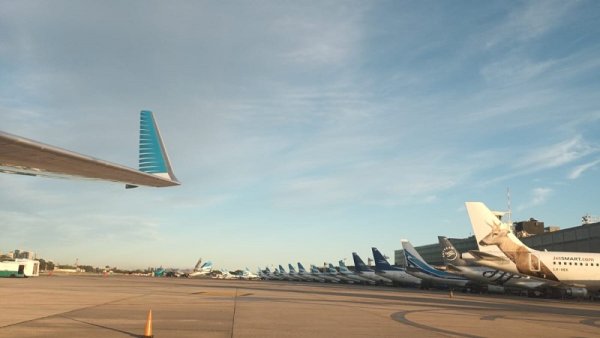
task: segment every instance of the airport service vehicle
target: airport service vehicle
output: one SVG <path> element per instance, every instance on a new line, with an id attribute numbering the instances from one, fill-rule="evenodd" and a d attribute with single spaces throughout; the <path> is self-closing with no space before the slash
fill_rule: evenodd
<path id="1" fill-rule="evenodd" d="M 391 266 L 381 252 L 376 248 L 372 246 L 372 251 L 375 263 L 375 272 L 376 274 L 393 281 L 401 284 L 416 285 L 421 285 L 421 279 L 409 274 L 406 270 L 396 266 Z"/>
<path id="2" fill-rule="evenodd" d="M 112 163 L 46 144 L 11 134 L 0 132 L 0 173 L 11 173 L 32 176 L 39 176 L 104 180 L 125 183 L 127 188 L 133 188 L 139 186 L 166 187 L 180 185 L 173 173 L 166 150 L 152 112 L 144 110 L 140 114 L 139 170 Z"/>
<path id="3" fill-rule="evenodd" d="M 440 245 L 443 260 L 446 267 L 449 272 L 455 273 L 467 278 L 477 283 L 487 285 L 488 291 L 493 292 L 504 292 L 506 288 L 531 290 L 538 289 L 546 284 L 543 280 L 534 279 L 524 275 L 511 273 L 475 264 L 472 260 L 465 260 L 451 242 L 445 236 L 438 236 L 438 240 Z"/>
<path id="4" fill-rule="evenodd" d="M 392 283 L 392 280 L 376 274 L 374 270 L 367 266 L 356 252 L 352 252 L 355 268 L 355 272 L 362 277 L 369 279 L 375 283 L 390 284 Z"/>
<path id="5" fill-rule="evenodd" d="M 466 206 L 479 248 L 469 252 L 476 258 L 476 263 L 504 271 L 521 274 L 545 280 L 551 285 L 563 288 L 568 295 L 577 296 L 587 296 L 588 292 L 600 293 L 600 254 L 583 252 L 559 252 L 539 251 L 529 248 L 518 239 L 512 232 L 509 225 L 503 222 L 481 202 L 466 202 Z"/>
<path id="6" fill-rule="evenodd" d="M 12 261 L 6 261 L 0 262 L 0 277 L 10 277 L 14 278 L 19 277 L 34 277 L 39 276 L 39 261 L 35 260 L 23 259 L 19 259 Z"/>
<path id="7" fill-rule="evenodd" d="M 402 240 L 402 246 L 404 250 L 404 253 L 407 264 L 407 272 L 412 275 L 419 278 L 428 285 L 447 287 L 456 287 L 465 288 L 470 282 L 470 280 L 464 277 L 434 268 L 426 262 L 414 248 L 408 240 Z"/>

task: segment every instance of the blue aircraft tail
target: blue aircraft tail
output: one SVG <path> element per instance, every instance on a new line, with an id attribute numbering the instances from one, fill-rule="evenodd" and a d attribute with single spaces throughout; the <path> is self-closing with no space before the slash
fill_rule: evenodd
<path id="1" fill-rule="evenodd" d="M 288 271 L 293 274 L 297 273 L 296 272 L 294 267 L 289 263 L 288 266 Z"/>
<path id="2" fill-rule="evenodd" d="M 298 267 L 298 271 L 301 273 L 306 273 L 306 271 L 302 264 L 299 262 L 297 263 Z"/>
<path id="3" fill-rule="evenodd" d="M 355 270 L 358 272 L 361 272 L 372 271 L 362 260 L 359 255 L 355 252 L 352 253 L 355 266 Z"/>
<path id="4" fill-rule="evenodd" d="M 164 145 L 157 125 L 152 112 L 145 110 L 140 112 L 139 169 L 140 171 L 156 175 L 174 182 L 178 182 L 174 174 Z"/>
<path id="5" fill-rule="evenodd" d="M 377 248 L 373 247 L 372 249 L 373 255 L 375 262 L 376 270 L 380 271 L 383 270 L 392 270 L 392 267 L 389 263 L 379 251 Z"/>

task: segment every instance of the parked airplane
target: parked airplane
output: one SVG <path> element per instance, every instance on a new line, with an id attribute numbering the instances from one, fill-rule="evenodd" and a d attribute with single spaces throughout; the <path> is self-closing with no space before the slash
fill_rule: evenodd
<path id="1" fill-rule="evenodd" d="M 316 277 L 322 279 L 326 281 L 331 282 L 339 283 L 340 281 L 341 280 L 337 278 L 327 273 L 328 274 L 320 272 L 318 268 L 314 265 L 311 265 L 311 274 Z"/>
<path id="2" fill-rule="evenodd" d="M 294 275 L 293 275 L 288 272 L 286 272 L 282 265 L 279 265 L 279 271 L 281 274 L 284 280 L 295 281 L 301 280 L 299 278 Z"/>
<path id="3" fill-rule="evenodd" d="M 375 271 L 370 268 L 365 264 L 357 253 L 355 252 L 352 253 L 355 266 L 355 272 L 359 275 L 363 277 L 371 280 L 377 283 L 382 283 L 391 284 L 392 280 L 382 276 L 376 274 Z"/>
<path id="4" fill-rule="evenodd" d="M 325 279 L 321 278 L 311 274 L 312 273 L 307 272 L 303 266 L 300 262 L 297 263 L 298 267 L 298 275 L 302 278 L 308 281 L 325 282 Z"/>
<path id="5" fill-rule="evenodd" d="M 141 186 L 163 187 L 180 185 L 173 173 L 165 147 L 162 141 L 158 127 L 151 111 L 141 111 L 140 119 L 139 170 L 101 160 L 85 155 L 7 133 L 0 132 L 0 173 L 9 173 L 33 176 L 41 176 L 94 179 L 126 183 L 126 188 Z"/>
<path id="6" fill-rule="evenodd" d="M 407 264 L 407 272 L 421 279 L 428 284 L 438 285 L 452 287 L 456 286 L 459 287 L 464 287 L 469 284 L 469 280 L 461 276 L 444 271 L 438 270 L 427 263 L 407 240 L 402 240 L 402 246 L 404 250 L 404 253 Z"/>
<path id="7" fill-rule="evenodd" d="M 194 278 L 207 277 L 211 274 L 213 267 L 213 263 L 210 261 L 208 261 L 204 263 L 199 267 L 195 267 L 193 272 L 189 273 L 188 277 L 190 278 Z"/>
<path id="8" fill-rule="evenodd" d="M 600 254 L 583 252 L 557 252 L 539 251 L 529 248 L 518 239 L 512 232 L 509 225 L 504 223 L 481 202 L 466 202 L 466 206 L 480 250 L 471 251 L 478 264 L 513 273 L 517 273 L 547 280 L 551 284 L 564 287 L 567 294 L 575 296 L 586 296 L 588 291 L 596 293 L 600 291 Z"/>
<path id="9" fill-rule="evenodd" d="M 386 278 L 398 283 L 402 284 L 421 285 L 421 279 L 414 276 L 410 274 L 404 269 L 395 266 L 391 266 L 384 256 L 380 253 L 378 249 L 374 247 L 372 247 L 373 256 L 375 261 L 375 273 Z"/>
<path id="10" fill-rule="evenodd" d="M 327 270 L 326 270 L 329 275 L 343 282 L 348 283 L 354 283 L 355 281 L 347 276 L 338 272 L 338 271 L 333 264 L 329 263 L 328 266 Z"/>
<path id="11" fill-rule="evenodd" d="M 301 276 L 296 272 L 294 267 L 290 264 L 288 264 L 288 275 L 289 275 L 291 279 L 298 281 L 306 281 L 307 279 L 302 276 Z"/>
<path id="12" fill-rule="evenodd" d="M 364 277 L 349 270 L 346 266 L 343 260 L 339 260 L 339 273 L 343 276 L 351 280 L 356 283 L 365 283 L 374 284 L 374 281 L 370 279 Z"/>
<path id="13" fill-rule="evenodd" d="M 445 236 L 438 236 L 439 243 L 441 248 L 442 256 L 444 262 L 449 272 L 455 273 L 465 277 L 475 282 L 483 284 L 488 284 L 488 291 L 495 292 L 505 292 L 504 288 L 511 288 L 533 290 L 543 286 L 545 282 L 537 279 L 533 279 L 527 276 L 507 272 L 475 264 L 472 260 L 465 260 L 451 242 Z"/>
<path id="14" fill-rule="evenodd" d="M 241 276 L 242 279 L 249 280 L 254 280 L 261 279 L 261 277 L 257 274 L 253 273 L 246 267 Z M 260 270 L 259 268 L 259 272 L 260 274 Z"/>
<path id="15" fill-rule="evenodd" d="M 228 270 L 223 268 L 224 269 L 220 269 L 221 273 L 221 275 L 216 278 L 223 279 L 240 279 L 241 276 L 234 274 L 230 273 Z"/>

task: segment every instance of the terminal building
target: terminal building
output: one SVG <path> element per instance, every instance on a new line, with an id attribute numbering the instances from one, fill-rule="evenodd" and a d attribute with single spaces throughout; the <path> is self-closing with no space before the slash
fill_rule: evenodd
<path id="1" fill-rule="evenodd" d="M 578 226 L 561 230 L 557 227 L 544 227 L 544 223 L 534 219 L 515 223 L 514 228 L 516 234 L 525 245 L 537 250 L 576 252 L 591 252 L 600 253 L 600 222 L 591 222 L 589 216 L 583 217 L 583 224 Z M 443 265 L 440 246 L 436 243 L 415 247 L 415 248 L 428 263 L 434 265 Z M 448 238 L 460 253 L 478 249 L 474 235 L 464 239 Z M 401 266 L 406 266 L 405 262 L 403 250 L 395 250 L 395 264 Z"/>

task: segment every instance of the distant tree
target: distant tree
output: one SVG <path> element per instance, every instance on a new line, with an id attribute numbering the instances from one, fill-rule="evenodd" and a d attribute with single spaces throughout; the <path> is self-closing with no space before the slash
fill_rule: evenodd
<path id="1" fill-rule="evenodd" d="M 55 264 L 51 261 L 47 261 L 46 264 L 46 271 L 50 271 L 54 270 L 55 266 Z"/>
<path id="2" fill-rule="evenodd" d="M 47 264 L 45 260 L 44 259 L 40 259 L 38 260 L 39 262 L 39 270 L 42 271 L 46 271 L 46 266 Z"/>

